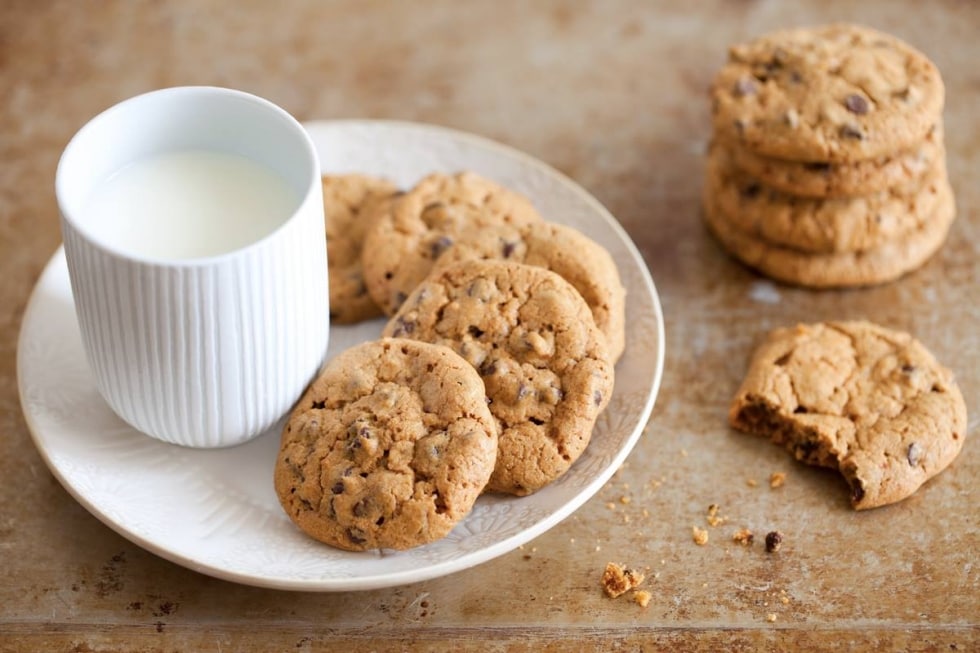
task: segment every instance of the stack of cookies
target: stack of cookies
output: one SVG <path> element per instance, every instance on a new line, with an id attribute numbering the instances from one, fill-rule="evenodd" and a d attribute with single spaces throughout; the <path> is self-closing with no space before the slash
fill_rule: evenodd
<path id="1" fill-rule="evenodd" d="M 587 447 L 597 418 L 607 405 L 614 386 L 614 366 L 625 345 L 625 293 L 614 262 L 606 249 L 570 227 L 546 222 L 526 198 L 474 173 L 431 174 L 405 193 L 383 180 L 357 175 L 324 177 L 333 322 L 354 323 L 383 313 L 391 316 L 380 339 L 360 344 L 332 360 L 298 403 L 285 425 L 275 472 L 275 487 L 284 510 L 300 528 L 320 541 L 345 549 L 410 548 L 441 538 L 470 511 L 480 492 L 491 491 L 521 496 L 536 492 L 564 474 Z"/>
<path id="2" fill-rule="evenodd" d="M 777 280 L 816 288 L 860 286 L 890 281 L 921 266 L 943 244 L 956 212 L 946 173 L 941 116 L 945 92 L 938 68 L 921 53 L 891 35 L 852 25 L 827 26 L 779 31 L 731 48 L 728 61 L 716 75 L 711 89 L 714 134 L 707 159 L 703 201 L 706 222 L 721 244 L 740 261 Z"/>

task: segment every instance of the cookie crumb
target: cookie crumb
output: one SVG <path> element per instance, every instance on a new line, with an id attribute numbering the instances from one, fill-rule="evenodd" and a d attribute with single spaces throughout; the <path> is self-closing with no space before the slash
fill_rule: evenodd
<path id="1" fill-rule="evenodd" d="M 707 511 L 706 520 L 709 525 L 713 527 L 720 525 L 726 522 L 727 518 L 718 514 L 720 509 L 717 504 L 710 504 Z"/>
<path id="2" fill-rule="evenodd" d="M 752 531 L 747 528 L 741 528 L 733 533 L 732 538 L 733 541 L 743 546 L 747 546 L 753 543 L 754 537 Z"/>
<path id="3" fill-rule="evenodd" d="M 640 607 L 647 608 L 651 600 L 652 596 L 650 592 L 645 590 L 639 590 L 633 593 L 633 599 Z"/>
<path id="4" fill-rule="evenodd" d="M 766 617 L 766 621 L 770 623 L 774 623 L 777 619 L 777 615 L 774 613 L 768 613 Z"/>
<path id="5" fill-rule="evenodd" d="M 619 502 L 622 504 L 626 505 L 630 504 L 632 498 L 627 495 L 624 495 L 619 498 Z"/>
<path id="6" fill-rule="evenodd" d="M 703 529 L 693 525 L 692 530 L 692 536 L 693 540 L 697 545 L 701 546 L 705 545 L 708 541 L 708 533 L 706 529 Z"/>
<path id="7" fill-rule="evenodd" d="M 757 487 L 758 483 L 755 479 L 749 477 L 746 481 L 747 486 L 752 488 Z"/>
<path id="8" fill-rule="evenodd" d="M 644 581 L 645 577 L 643 573 L 633 569 L 627 568 L 614 562 L 608 562 L 602 576 L 601 583 L 605 594 L 611 598 L 615 598 L 638 586 Z"/>
<path id="9" fill-rule="evenodd" d="M 767 552 L 772 553 L 777 551 L 781 548 L 783 536 L 779 531 L 770 531 L 765 538 L 765 547 Z"/>
<path id="10" fill-rule="evenodd" d="M 782 472 L 773 472 L 770 476 L 770 487 L 774 489 L 783 486 L 786 478 L 786 474 Z"/>

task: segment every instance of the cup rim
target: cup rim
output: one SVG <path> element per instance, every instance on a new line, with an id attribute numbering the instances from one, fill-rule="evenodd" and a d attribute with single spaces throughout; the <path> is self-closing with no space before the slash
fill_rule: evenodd
<path id="1" fill-rule="evenodd" d="M 142 264 L 165 267 L 203 267 L 217 264 L 240 256 L 272 239 L 296 219 L 320 181 L 320 171 L 319 158 L 311 138 L 300 122 L 282 107 L 258 95 L 231 88 L 207 85 L 184 85 L 153 90 L 121 100 L 92 117 L 72 136 L 60 156 L 55 175 L 55 194 L 62 222 L 70 225 L 71 229 L 91 245 L 115 257 Z M 212 255 L 186 258 L 171 258 L 141 255 L 107 243 L 94 235 L 83 223 L 72 217 L 63 200 L 66 160 L 70 151 L 77 147 L 86 132 L 94 128 L 98 122 L 109 119 L 128 105 L 152 96 L 178 95 L 191 93 L 213 93 L 234 97 L 260 105 L 295 129 L 298 134 L 310 172 L 305 189 L 292 213 L 271 231 L 260 238 L 238 248 Z"/>

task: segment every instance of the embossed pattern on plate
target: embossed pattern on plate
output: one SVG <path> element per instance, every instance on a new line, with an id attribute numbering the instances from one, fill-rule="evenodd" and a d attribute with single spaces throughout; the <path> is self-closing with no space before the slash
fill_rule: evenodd
<path id="1" fill-rule="evenodd" d="M 145 549 L 194 570 L 231 581 L 283 589 L 335 591 L 384 587 L 419 581 L 455 572 L 499 556 L 538 536 L 572 513 L 601 488 L 634 447 L 649 418 L 662 376 L 664 351 L 663 319 L 658 297 L 642 257 L 613 217 L 583 189 L 548 166 L 517 151 L 482 138 L 438 127 L 386 121 L 308 122 L 325 173 L 359 172 L 384 176 L 407 188 L 428 172 L 472 170 L 529 196 L 546 219 L 575 227 L 607 248 L 617 262 L 627 293 L 627 349 L 616 369 L 616 388 L 607 410 L 600 416 L 588 449 L 565 476 L 537 493 L 523 498 L 489 495 L 480 498 L 471 514 L 443 540 L 407 551 L 344 552 L 317 543 L 296 529 L 280 508 L 270 480 L 278 444 L 278 427 L 245 445 L 223 450 L 188 450 L 148 438 L 121 422 L 98 395 L 88 369 L 75 316 L 63 250 L 56 251 L 34 290 L 23 321 L 18 350 L 18 377 L 23 409 L 37 447 L 54 475 L 82 505 L 113 529 Z M 378 337 L 383 323 L 378 320 L 331 330 L 329 357 L 357 342 Z"/>

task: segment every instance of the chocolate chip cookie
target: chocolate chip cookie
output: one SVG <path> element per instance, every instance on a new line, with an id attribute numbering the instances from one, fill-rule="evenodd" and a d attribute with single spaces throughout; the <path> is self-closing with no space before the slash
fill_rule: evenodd
<path id="1" fill-rule="evenodd" d="M 483 382 L 473 368 L 450 349 L 412 340 L 384 339 L 355 346 L 334 358 L 305 393 L 285 425 L 275 469 L 275 490 L 286 513 L 302 530 L 318 540 L 340 548 L 355 551 L 384 548 L 406 549 L 444 537 L 471 509 L 493 471 L 497 448 L 497 429 L 487 405 Z"/>
<path id="2" fill-rule="evenodd" d="M 967 426 L 966 405 L 950 371 L 939 364 L 923 345 L 907 334 L 862 321 L 811 324 L 773 330 L 755 352 L 745 379 L 732 404 L 728 417 L 733 428 L 770 437 L 774 443 L 784 445 L 800 462 L 838 469 L 850 485 L 852 506 L 859 510 L 886 505 L 906 498 L 949 465 L 962 448 Z"/>
<path id="3" fill-rule="evenodd" d="M 393 314 L 412 290 L 431 270 L 434 261 L 457 240 L 474 239 L 481 230 L 490 227 L 509 227 L 515 229 L 542 219 L 528 199 L 472 172 L 463 172 L 454 175 L 432 174 L 422 180 L 411 190 L 391 203 L 390 209 L 377 220 L 368 233 L 362 255 L 366 284 L 371 297 L 389 315 Z"/>
<path id="4" fill-rule="evenodd" d="M 711 90 L 713 123 L 717 134 L 757 154 L 781 159 L 812 162 L 842 162 L 872 159 L 915 147 L 938 121 L 944 105 L 944 86 L 938 69 L 926 56 L 894 36 L 856 25 L 839 24 L 816 27 L 782 30 L 730 48 L 728 60 L 715 77 Z"/>
<path id="5" fill-rule="evenodd" d="M 933 214 L 920 228 L 871 248 L 861 251 L 822 253 L 810 253 L 770 243 L 756 236 L 743 231 L 727 219 L 713 195 L 706 191 L 704 199 L 704 217 L 709 228 L 726 250 L 745 264 L 776 280 L 813 288 L 837 288 L 870 285 L 891 281 L 923 265 L 942 246 L 955 215 L 955 205 L 951 193 L 939 201 Z"/>
<path id="6" fill-rule="evenodd" d="M 381 311 L 368 292 L 365 284 L 361 260 L 361 252 L 366 231 L 385 204 L 397 191 L 396 187 L 387 180 L 359 174 L 327 175 L 322 177 L 328 257 L 330 316 L 333 323 L 350 324 L 382 315 Z"/>
<path id="7" fill-rule="evenodd" d="M 604 335 L 613 361 L 617 361 L 625 348 L 625 289 L 621 282 L 616 265 L 609 253 L 600 245 L 572 227 L 548 222 L 533 222 L 519 229 L 516 236 L 511 228 L 489 228 L 482 230 L 471 240 L 459 241 L 448 249 L 436 262 L 433 273 L 465 260 L 480 259 L 501 259 L 545 268 L 557 273 L 579 291 L 591 310 L 597 326 Z"/>
<path id="8" fill-rule="evenodd" d="M 491 412 L 499 425 L 500 445 L 495 468 L 487 489 L 518 495 L 529 495 L 565 473 L 587 447 L 597 415 L 606 407 L 613 389 L 614 371 L 602 334 L 595 325 L 590 309 L 575 288 L 555 273 L 545 269 L 507 261 L 473 260 L 457 264 L 429 277 L 415 289 L 383 331 L 386 336 L 414 338 L 452 348 L 477 369 L 485 385 Z"/>
<path id="9" fill-rule="evenodd" d="M 922 230 L 935 214 L 940 204 L 952 202 L 952 192 L 946 177 L 944 160 L 940 159 L 923 179 L 907 181 L 905 185 L 861 196 L 832 199 L 814 199 L 793 195 L 768 188 L 753 176 L 738 169 L 733 163 L 729 150 L 716 144 L 708 155 L 704 192 L 709 195 L 704 201 L 712 202 L 726 221 L 743 232 L 774 245 L 816 254 L 828 254 L 869 250 Z"/>
<path id="10" fill-rule="evenodd" d="M 945 160 L 942 123 L 929 130 L 925 138 L 911 148 L 870 159 L 843 163 L 789 161 L 761 155 L 738 145 L 726 144 L 735 167 L 772 189 L 797 196 L 809 198 L 842 198 L 868 195 L 916 183 Z"/>

